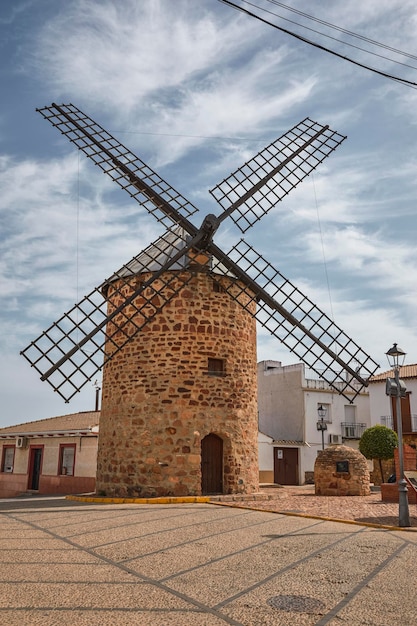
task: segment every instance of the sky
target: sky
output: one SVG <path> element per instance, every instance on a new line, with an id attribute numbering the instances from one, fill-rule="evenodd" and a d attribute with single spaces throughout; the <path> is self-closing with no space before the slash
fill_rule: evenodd
<path id="1" fill-rule="evenodd" d="M 417 88 L 361 67 L 359 64 L 417 84 L 417 7 L 414 0 L 286 1 L 257 0 L 233 2 L 277 25 L 354 60 L 356 65 L 308 44 L 217 0 L 3 0 L 0 4 L 0 294 L 0 427 L 95 408 L 95 386 L 89 384 L 67 405 L 29 365 L 19 352 L 85 295 L 163 233 L 163 228 L 45 121 L 36 109 L 53 103 L 73 103 L 107 129 L 202 211 L 193 221 L 198 226 L 206 212 L 220 212 L 208 191 L 253 155 L 307 116 L 347 136 L 342 145 L 311 175 L 244 236 L 247 241 L 309 297 L 386 370 L 388 366 L 385 353 L 395 341 L 407 354 L 406 363 L 417 363 L 417 216 Z M 277 340 L 260 331 L 258 338 L 258 360 L 280 360 L 285 365 L 298 362 Z M 228 223 L 216 235 L 216 243 L 228 250 L 242 235 Z"/>

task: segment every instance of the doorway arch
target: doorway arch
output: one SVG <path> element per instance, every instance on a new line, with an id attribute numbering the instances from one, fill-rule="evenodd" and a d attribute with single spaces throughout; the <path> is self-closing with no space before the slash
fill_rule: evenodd
<path id="1" fill-rule="evenodd" d="M 201 484 L 202 494 L 205 495 L 219 493 L 223 493 L 223 440 L 217 434 L 211 433 L 202 439 L 201 444 L 201 474 L 202 480 Z"/>

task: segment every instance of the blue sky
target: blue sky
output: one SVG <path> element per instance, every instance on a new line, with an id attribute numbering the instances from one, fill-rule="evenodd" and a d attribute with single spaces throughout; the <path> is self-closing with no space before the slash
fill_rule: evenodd
<path id="1" fill-rule="evenodd" d="M 0 175 L 1 391 L 0 426 L 94 408 L 95 391 L 92 384 L 66 405 L 18 353 L 72 305 L 162 233 L 161 227 L 94 167 L 34 110 L 52 102 L 76 104 L 135 152 L 204 213 L 218 210 L 208 191 L 251 156 L 307 116 L 349 137 L 317 170 L 244 237 L 317 304 L 386 370 L 385 352 L 395 340 L 408 353 L 407 362 L 417 362 L 416 166 L 417 91 L 306 45 L 215 0 L 5 0 L 0 3 Z M 287 5 L 316 17 L 417 57 L 417 9 L 414 0 L 360 0 L 307 3 L 295 0 Z M 282 26 L 376 69 L 417 82 L 417 60 L 377 47 L 305 18 L 267 0 L 253 0 L 252 4 L 235 2 Z M 260 332 L 257 357 L 292 363 L 296 360 L 274 340 Z M 228 249 L 241 235 L 230 225 L 223 225 L 215 241 Z M 359 50 L 358 46 L 381 55 L 374 56 Z M 260 12 L 253 4 L 276 14 Z M 301 25 L 320 31 L 314 34 Z"/>

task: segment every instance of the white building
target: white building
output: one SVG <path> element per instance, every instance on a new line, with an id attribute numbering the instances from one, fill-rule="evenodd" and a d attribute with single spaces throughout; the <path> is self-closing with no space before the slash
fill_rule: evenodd
<path id="1" fill-rule="evenodd" d="M 369 390 L 371 421 L 372 425 L 381 424 L 393 429 L 397 431 L 396 416 L 396 397 L 391 397 L 386 395 L 386 382 L 387 378 L 394 378 L 394 374 L 393 370 L 389 370 L 374 376 L 370 380 Z M 400 371 L 400 379 L 405 383 L 406 389 L 406 395 L 401 400 L 402 428 L 405 442 L 417 441 L 417 364 L 403 365 Z"/>
<path id="2" fill-rule="evenodd" d="M 359 440 L 364 430 L 371 426 L 369 396 L 368 392 L 361 392 L 351 403 L 321 379 L 306 378 L 304 364 L 300 363 L 284 367 L 279 361 L 263 361 L 258 364 L 259 455 L 260 483 L 303 484 L 312 480 L 317 451 L 332 444 L 342 443 L 357 449 Z M 325 421 L 326 430 L 318 430 L 317 425 L 320 421 L 318 412 L 319 406 L 325 410 Z"/>

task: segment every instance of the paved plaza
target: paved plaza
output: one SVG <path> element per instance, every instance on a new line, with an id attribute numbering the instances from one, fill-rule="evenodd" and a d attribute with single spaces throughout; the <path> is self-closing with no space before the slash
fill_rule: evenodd
<path id="1" fill-rule="evenodd" d="M 1 560 L 0 623 L 10 625 L 75 626 L 139 625 L 154 626 L 286 625 L 413 626 L 417 623 L 415 604 L 415 582 L 417 578 L 417 532 L 413 530 L 394 530 L 275 512 L 206 503 L 190 504 L 107 504 L 71 501 L 60 498 L 35 497 L 0 500 L 0 554 Z"/>
<path id="2" fill-rule="evenodd" d="M 399 522 L 399 504 L 382 502 L 380 489 L 378 487 L 367 496 L 315 496 L 314 484 L 295 487 L 285 487 L 263 488 L 260 493 L 251 498 L 251 496 L 220 496 L 212 499 L 231 505 L 281 512 L 288 514 L 301 515 L 337 520 L 353 521 L 362 524 L 389 527 L 397 527 Z M 410 502 L 409 507 L 409 515 L 411 527 L 417 529 L 417 505 Z"/>

